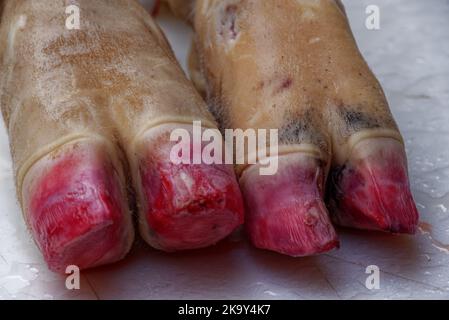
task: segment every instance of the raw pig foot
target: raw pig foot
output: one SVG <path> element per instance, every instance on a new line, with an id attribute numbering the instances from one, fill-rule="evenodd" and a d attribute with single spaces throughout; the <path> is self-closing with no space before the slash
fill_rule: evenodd
<path id="1" fill-rule="evenodd" d="M 140 147 L 138 168 L 141 182 L 141 203 L 143 207 L 140 219 L 141 234 L 152 246 L 167 251 L 174 251 L 206 247 L 214 244 L 227 236 L 243 223 L 243 203 L 238 183 L 232 166 L 225 165 L 187 164 L 174 164 L 170 159 L 170 153 L 174 143 L 166 143 L 166 135 L 159 136 L 149 133 Z M 202 147 L 195 151 L 192 144 L 192 159 L 195 152 L 201 152 Z"/>
<path id="2" fill-rule="evenodd" d="M 256 247 L 267 249 L 293 256 L 304 256 L 322 253 L 338 247 L 339 243 L 336 233 L 331 223 L 327 210 L 323 201 L 323 187 L 325 176 L 325 168 L 321 162 L 308 155 L 292 154 L 279 157 L 279 172 L 274 176 L 259 176 L 258 166 L 249 167 L 243 174 L 241 180 L 242 191 L 246 202 L 247 212 L 246 226 L 249 236 Z"/>
<path id="3" fill-rule="evenodd" d="M 364 229 L 386 231 L 396 233 L 415 234 L 418 221 L 418 213 L 410 189 L 405 152 L 402 144 L 397 140 L 385 138 L 363 140 L 353 148 L 350 158 L 343 167 L 334 171 L 330 184 L 330 203 L 334 221 L 339 225 Z"/>
<path id="4" fill-rule="evenodd" d="M 37 244 L 41 250 L 50 269 L 57 272 L 64 273 L 68 265 L 75 265 L 83 269 L 114 262 L 121 259 L 129 250 L 133 237 L 133 231 L 127 206 L 126 197 L 120 182 L 119 174 L 109 158 L 106 150 L 98 144 L 78 142 L 63 147 L 38 161 L 28 173 L 24 183 L 24 191 L 23 198 L 28 209 L 27 219 Z"/>

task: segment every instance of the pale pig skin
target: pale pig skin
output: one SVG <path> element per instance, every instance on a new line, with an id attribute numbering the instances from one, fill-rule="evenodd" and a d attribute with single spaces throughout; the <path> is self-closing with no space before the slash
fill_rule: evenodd
<path id="1" fill-rule="evenodd" d="M 132 245 L 134 233 L 128 194 L 131 189 L 136 196 L 140 234 L 149 244 L 156 248 L 168 251 L 199 248 L 211 245 L 224 238 L 243 222 L 243 202 L 232 166 L 172 165 L 169 158 L 170 143 L 169 134 L 173 128 L 191 127 L 192 121 L 201 121 L 205 127 L 216 128 L 216 124 L 202 99 L 185 76 L 160 30 L 146 11 L 135 0 L 81 0 L 76 2 L 82 9 L 81 30 L 68 30 L 65 26 L 65 9 L 68 2 L 52 0 L 7 0 L 1 2 L 2 8 L 0 35 L 0 105 L 10 140 L 18 196 L 25 218 L 35 240 L 50 268 L 64 273 L 66 266 L 74 264 L 83 269 L 114 262 L 124 257 Z M 215 178 L 221 182 L 214 184 L 209 181 Z"/>
<path id="2" fill-rule="evenodd" d="M 190 63 L 192 77 L 198 89 L 207 96 L 209 106 L 223 128 L 279 129 L 281 149 L 279 172 L 275 177 L 260 177 L 251 166 L 237 166 L 247 211 L 246 226 L 250 239 L 258 247 L 296 256 L 310 255 L 326 251 L 338 246 L 338 239 L 330 221 L 343 226 L 397 233 L 415 233 L 418 221 L 418 213 L 410 190 L 403 139 L 393 118 L 381 86 L 369 68 L 358 49 L 341 2 L 332 0 L 263 0 L 196 0 L 188 3 L 193 11 L 189 16 L 196 33 Z M 181 5 L 181 1 L 171 0 L 171 5 Z"/>

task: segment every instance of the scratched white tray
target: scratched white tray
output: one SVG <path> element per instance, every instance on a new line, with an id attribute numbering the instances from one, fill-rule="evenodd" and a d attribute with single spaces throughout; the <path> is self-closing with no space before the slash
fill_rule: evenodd
<path id="1" fill-rule="evenodd" d="M 213 248 L 188 253 L 166 254 L 153 250 L 139 240 L 125 261 L 114 265 L 82 273 L 81 290 L 69 292 L 65 287 L 65 278 L 49 272 L 25 227 L 15 197 L 7 137 L 2 123 L 0 130 L 0 299 L 163 299 L 167 298 L 178 299 L 216 298 L 221 299 L 259 298 L 266 299 L 367 299 L 428 298 L 449 299 L 449 244 L 449 219 L 449 2 L 445 0 L 345 0 L 345 4 L 361 50 L 384 86 L 394 113 L 406 139 L 413 191 L 424 223 L 423 232 L 415 237 L 399 236 L 344 230 L 340 232 L 342 243 L 342 249 L 317 257 L 295 259 L 253 249 L 241 235 L 236 235 Z M 159 20 L 166 31 L 178 57 L 184 62 L 189 41 L 189 33 L 181 24 L 164 15 Z M 371 32 L 365 28 L 365 7 L 373 4 L 378 5 L 381 11 L 381 30 Z M 380 290 L 367 290 L 365 268 L 370 265 L 378 265 L 381 271 Z"/>

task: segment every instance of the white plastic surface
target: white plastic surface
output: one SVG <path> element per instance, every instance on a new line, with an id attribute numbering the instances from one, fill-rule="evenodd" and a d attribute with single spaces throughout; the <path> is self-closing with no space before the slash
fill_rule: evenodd
<path id="1" fill-rule="evenodd" d="M 81 290 L 69 291 L 65 288 L 65 278 L 48 271 L 24 224 L 15 196 L 7 136 L 2 122 L 0 129 L 0 299 L 121 299 L 191 299 L 204 298 L 235 299 L 246 298 L 279 299 L 371 299 L 426 298 L 449 299 L 449 2 L 445 0 L 345 0 L 345 4 L 359 45 L 370 65 L 382 83 L 387 94 L 393 111 L 406 139 L 413 192 L 424 222 L 421 234 L 413 237 L 344 230 L 340 231 L 342 246 L 340 250 L 317 257 L 295 259 L 251 248 L 242 235 L 236 235 L 213 248 L 192 252 L 167 254 L 156 251 L 139 241 L 126 259 L 118 264 L 82 273 Z M 188 31 L 168 16 L 159 18 L 179 58 L 184 62 L 189 41 Z M 372 4 L 379 5 L 381 12 L 381 30 L 371 32 L 365 28 L 365 7 Z M 364 286 L 368 275 L 364 272 L 369 265 L 380 266 L 380 290 L 369 290 Z"/>

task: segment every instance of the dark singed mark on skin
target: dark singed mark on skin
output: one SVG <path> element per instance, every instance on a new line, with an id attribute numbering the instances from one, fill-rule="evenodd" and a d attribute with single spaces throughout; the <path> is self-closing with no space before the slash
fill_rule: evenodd
<path id="1" fill-rule="evenodd" d="M 343 194 L 339 188 L 339 184 L 344 174 L 347 169 L 347 165 L 345 164 L 346 165 L 339 166 L 332 168 L 329 174 L 329 176 L 327 184 L 327 193 L 326 191 L 327 198 L 332 199 L 337 201 L 341 198 Z"/>
<path id="2" fill-rule="evenodd" d="M 306 132 L 310 131 L 310 127 L 307 120 L 308 116 L 307 114 L 303 117 L 297 117 L 290 114 L 287 116 L 282 127 L 280 129 L 279 134 L 279 138 L 281 143 L 292 143 L 299 142 L 301 136 Z"/>
<path id="3" fill-rule="evenodd" d="M 325 187 L 325 202 L 328 209 L 331 217 L 335 216 L 338 212 L 339 204 L 341 200 L 344 195 L 339 186 L 341 180 L 346 170 L 346 165 L 341 165 L 343 166 L 334 167 L 330 170 L 327 181 Z"/>
<path id="4" fill-rule="evenodd" d="M 225 131 L 225 129 L 230 128 L 232 128 L 231 123 L 229 112 L 227 111 L 230 109 L 223 105 L 224 104 L 223 99 L 219 98 L 212 98 L 208 97 L 207 101 L 207 105 L 208 109 L 216 120 L 218 124 L 218 128 L 223 135 Z"/>
<path id="5" fill-rule="evenodd" d="M 348 108 L 342 107 L 340 110 L 340 115 L 344 122 L 346 127 L 347 127 L 348 131 L 352 132 L 356 132 L 365 129 L 372 129 L 381 127 L 378 120 L 375 119 L 365 113 L 360 111 L 348 110 Z"/>
<path id="6" fill-rule="evenodd" d="M 279 141 L 280 145 L 298 144 L 305 143 L 309 143 L 314 145 L 326 152 L 328 150 L 329 146 L 324 136 L 319 131 L 320 129 L 315 126 L 314 113 L 310 110 L 305 111 L 307 112 L 302 113 L 290 112 L 292 111 L 287 112 L 284 117 L 284 124 L 279 130 Z"/>

